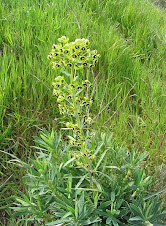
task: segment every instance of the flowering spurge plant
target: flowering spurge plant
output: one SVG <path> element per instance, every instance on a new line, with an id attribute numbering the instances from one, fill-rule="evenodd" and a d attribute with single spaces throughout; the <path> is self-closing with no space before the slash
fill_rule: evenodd
<path id="1" fill-rule="evenodd" d="M 89 126 L 92 122 L 92 118 L 90 117 L 89 110 L 93 102 L 93 99 L 89 97 L 89 91 L 92 86 L 90 82 L 86 77 L 85 80 L 80 78 L 79 73 L 85 69 L 90 70 L 98 61 L 100 55 L 97 54 L 97 50 L 90 50 L 89 45 L 90 43 L 88 39 L 77 39 L 73 42 L 69 42 L 69 39 L 63 36 L 58 39 L 59 44 L 52 46 L 52 50 L 48 57 L 51 61 L 53 69 L 59 69 L 59 72 L 65 71 L 67 75 L 61 76 L 57 76 L 53 82 L 54 90 L 53 92 L 57 99 L 59 110 L 61 114 L 68 116 L 69 121 L 66 124 L 66 128 L 72 131 L 72 136 L 69 136 L 70 142 L 71 145 L 80 147 L 81 151 L 73 152 L 73 155 L 79 157 L 83 156 L 84 164 L 91 169 L 90 159 L 94 156 L 90 155 L 88 158 L 88 154 L 86 144 L 91 136 L 92 135 L 89 131 Z M 78 160 L 76 164 L 81 164 Z"/>
<path id="2" fill-rule="evenodd" d="M 36 225 L 41 225 L 76 226 L 89 225 L 93 226 L 108 225 L 118 226 L 125 225 L 143 225 L 147 226 L 160 224 L 162 226 L 162 218 L 166 215 L 160 202 L 155 194 L 148 192 L 149 186 L 154 183 L 153 178 L 147 175 L 145 169 L 148 153 L 141 153 L 134 149 L 129 152 L 126 148 L 118 146 L 112 139 L 112 135 L 100 132 L 95 132 L 92 138 L 90 110 L 93 101 L 90 97 L 91 82 L 86 78 L 81 80 L 81 72 L 94 66 L 99 57 L 96 51 L 92 51 L 88 48 L 89 42 L 87 39 L 78 39 L 70 44 L 68 39 L 64 36 L 59 39 L 59 45 L 54 45 L 52 50 L 48 57 L 51 61 L 53 68 L 59 70 L 59 76 L 56 77 L 53 84 L 54 88 L 54 94 L 59 107 L 60 112 L 66 120 L 66 128 L 69 135 L 69 142 L 65 141 L 62 135 L 53 131 L 50 133 L 45 130 L 40 134 L 40 137 L 35 137 L 37 150 L 34 159 L 30 159 L 29 163 L 25 163 L 17 158 L 13 160 L 27 170 L 27 174 L 24 178 L 27 186 L 27 190 L 26 194 L 21 193 L 20 197 L 15 197 L 16 202 L 13 208 L 15 212 L 15 216 L 25 215 L 25 221 L 31 221 Z"/>

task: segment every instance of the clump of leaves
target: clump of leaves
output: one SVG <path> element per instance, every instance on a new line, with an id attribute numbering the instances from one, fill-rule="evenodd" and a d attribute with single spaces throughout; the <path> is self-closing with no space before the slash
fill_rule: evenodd
<path id="1" fill-rule="evenodd" d="M 158 199 L 146 201 L 144 200 L 148 193 L 148 188 L 153 182 L 153 178 L 146 175 L 144 168 L 145 161 L 148 155 L 147 153 L 138 153 L 135 149 L 130 152 L 124 148 L 117 147 L 112 138 L 112 135 L 91 130 L 91 123 L 93 123 L 90 113 L 90 107 L 93 101 L 89 94 L 92 84 L 86 77 L 83 81 L 79 73 L 83 73 L 83 69 L 90 70 L 97 63 L 99 56 L 96 50 L 91 50 L 88 48 L 89 40 L 85 39 L 79 39 L 69 43 L 69 39 L 64 36 L 58 39 L 59 44 L 54 46 L 48 57 L 51 61 L 54 69 L 59 70 L 60 75 L 55 78 L 53 91 L 61 113 L 66 121 L 66 127 L 62 129 L 68 132 L 69 141 L 64 141 L 63 137 L 60 133 L 43 131 L 39 137 L 35 137 L 37 151 L 34 159 L 30 159 L 29 164 L 24 163 L 17 159 L 18 163 L 27 169 L 27 174 L 24 178 L 28 188 L 27 195 L 21 193 L 21 197 L 15 197 L 17 202 L 13 208 L 16 216 L 21 215 L 26 215 L 27 220 L 40 224 L 47 225 L 69 225 L 73 226 L 80 225 L 112 225 L 116 226 L 137 223 L 141 225 L 149 225 L 154 222 L 161 223 L 161 219 L 164 215 L 160 207 L 160 203 Z M 144 198 L 140 203 L 140 197 Z"/>
<path id="2" fill-rule="evenodd" d="M 23 215 L 27 215 L 27 220 L 46 225 L 116 225 L 151 225 L 146 222 L 155 223 L 162 223 L 161 218 L 163 218 L 166 214 L 163 210 L 161 203 L 158 199 L 148 198 L 149 194 L 147 188 L 152 182 L 152 178 L 147 176 L 142 167 L 148 154 L 139 155 L 134 149 L 130 152 L 123 148 L 118 147 L 114 142 L 112 138 L 105 134 L 96 134 L 92 143 L 89 143 L 89 148 L 94 152 L 96 156 L 91 163 L 92 171 L 90 172 L 86 166 L 78 164 L 78 159 L 72 157 L 73 147 L 63 141 L 62 136 L 52 131 L 51 136 L 47 131 L 43 131 L 40 136 L 36 138 L 38 152 L 35 159 L 30 159 L 30 163 L 26 164 L 18 160 L 21 165 L 26 168 L 28 173 L 24 178 L 28 189 L 27 195 L 21 193 L 20 197 L 15 197 L 16 201 L 14 209 L 16 216 Z M 106 142 L 101 137 L 108 137 Z M 133 156 L 135 156 L 135 162 L 133 166 Z"/>
<path id="3" fill-rule="evenodd" d="M 161 223 L 160 219 L 166 216 L 166 211 L 165 213 L 161 205 L 161 201 L 159 201 L 158 197 L 145 201 L 142 197 L 138 200 L 133 200 L 133 202 L 130 206 L 132 214 L 131 216 L 135 216 L 128 219 L 132 226 L 133 225 L 137 226 L 142 225 L 149 226 L 156 225 L 166 225 L 164 224 L 158 224 L 160 221 Z"/>

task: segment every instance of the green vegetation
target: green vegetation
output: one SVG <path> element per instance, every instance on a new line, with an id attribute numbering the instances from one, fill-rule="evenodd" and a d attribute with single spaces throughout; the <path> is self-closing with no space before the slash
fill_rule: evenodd
<path id="1" fill-rule="evenodd" d="M 35 224 L 52 225 L 81 226 L 85 225 L 98 226 L 102 225 L 117 226 L 133 225 L 134 226 L 159 224 L 163 222 L 162 219 L 166 217 L 166 213 L 157 197 L 153 197 L 157 195 L 149 193 L 147 189 L 152 184 L 153 180 L 151 176 L 147 176 L 144 169 L 145 164 L 145 160 L 148 154 L 145 152 L 141 154 L 134 149 L 130 152 L 123 148 L 118 147 L 113 141 L 110 134 L 96 132 L 92 139 L 87 138 L 82 142 L 81 147 L 78 147 L 79 139 L 76 138 L 76 145 L 72 146 L 63 141 L 62 135 L 53 132 L 49 134 L 46 130 L 40 137 L 36 137 L 38 151 L 35 158 L 30 160 L 30 164 L 25 163 L 16 158 L 15 160 L 23 167 L 27 169 L 27 174 L 24 178 L 28 188 L 26 194 L 21 193 L 19 197 L 15 197 L 16 204 L 11 208 L 15 210 L 14 216 L 24 215 L 27 222 L 34 222 Z M 76 132 L 77 131 L 73 131 L 73 136 Z"/>
<path id="2" fill-rule="evenodd" d="M 165 0 L 154 0 L 154 3 L 160 7 L 166 8 L 166 4 Z"/>
<path id="3" fill-rule="evenodd" d="M 49 67 L 47 56 L 53 43 L 61 36 L 65 35 L 73 40 L 82 36 L 90 40 L 92 49 L 97 49 L 101 56 L 100 61 L 90 80 L 94 80 L 95 92 L 92 110 L 95 120 L 96 129 L 112 133 L 115 140 L 121 146 L 122 144 L 131 149 L 135 146 L 140 152 L 148 151 L 149 157 L 146 164 L 153 172 L 164 163 L 165 149 L 164 145 L 166 116 L 165 91 L 165 82 L 166 66 L 165 62 L 166 50 L 166 38 L 165 34 L 166 26 L 166 12 L 152 5 L 148 1 L 134 0 L 109 0 L 69 1 L 71 10 L 64 0 L 52 1 L 48 0 L 38 1 L 7 0 L 9 1 L 0 1 L 0 84 L 0 132 L 0 148 L 26 161 L 29 156 L 34 154 L 34 149 L 29 147 L 33 144 L 33 135 L 38 134 L 40 129 L 44 127 L 50 130 L 59 128 L 59 113 L 52 92 L 51 83 L 58 74 Z M 17 193 L 19 187 L 24 190 L 21 179 L 23 172 L 7 161 L 11 158 L 1 152 L 1 166 L 0 170 L 1 176 L 0 208 L 3 212 L 1 216 L 3 226 L 8 216 L 4 214 L 4 209 L 11 217 L 11 210 L 7 208 L 12 201 L 10 196 Z M 17 224 L 13 218 L 12 224 Z M 80 23 L 82 35 L 79 28 Z M 73 13 L 77 16 L 78 22 Z"/>
<path id="4" fill-rule="evenodd" d="M 145 166 L 145 160 L 149 154 L 146 152 L 141 153 L 133 148 L 130 152 L 124 148 L 120 148 L 113 142 L 112 135 L 105 133 L 100 133 L 91 127 L 93 121 L 90 110 L 93 102 L 92 93 L 93 86 L 88 79 L 100 56 L 96 50 L 89 50 L 89 40 L 84 38 L 69 42 L 65 35 L 58 39 L 58 43 L 53 45 L 52 50 L 48 57 L 51 61 L 52 68 L 59 71 L 60 76 L 56 77 L 53 83 L 54 91 L 60 114 L 64 116 L 62 122 L 66 125 L 62 128 L 61 133 L 47 132 L 41 133 L 41 137 L 36 137 L 37 144 L 36 149 L 37 151 L 33 159 L 29 158 L 29 164 L 21 161 L 15 157 L 13 161 L 26 169 L 27 174 L 24 178 L 27 186 L 27 192 L 15 198 L 16 202 L 12 208 L 15 211 L 14 216 L 25 216 L 26 223 L 32 222 L 36 224 L 51 225 L 81 226 L 86 225 L 96 226 L 105 225 L 115 226 L 132 225 L 153 225 L 153 223 L 163 223 L 162 219 L 166 216 L 158 197 L 154 198 L 157 194 L 151 193 L 147 197 L 148 189 L 154 182 L 152 177 L 146 175 Z"/>

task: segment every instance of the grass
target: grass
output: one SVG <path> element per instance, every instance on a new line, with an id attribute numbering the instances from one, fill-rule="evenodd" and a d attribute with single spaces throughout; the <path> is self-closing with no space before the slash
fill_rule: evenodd
<path id="1" fill-rule="evenodd" d="M 165 0 L 154 0 L 154 3 L 160 7 L 166 8 L 166 4 Z"/>
<path id="2" fill-rule="evenodd" d="M 165 34 L 166 24 L 166 11 L 158 8 L 148 1 L 140 0 L 103 0 L 69 1 L 71 10 L 64 0 L 53 1 L 49 0 L 38 1 L 24 0 L 12 0 L 4 1 L 0 0 L 0 85 L 0 149 L 13 153 L 25 160 L 33 150 L 29 147 L 33 144 L 33 135 L 38 134 L 39 129 L 43 127 L 57 129 L 59 124 L 58 117 L 58 112 L 52 92 L 51 84 L 57 72 L 53 71 L 49 65 L 47 57 L 52 45 L 60 36 L 65 35 L 72 40 L 81 37 L 89 38 L 92 48 L 96 48 L 101 55 L 99 65 L 94 72 L 95 86 L 93 113 L 96 118 L 96 128 L 111 131 L 117 142 L 130 148 L 135 146 L 141 151 L 149 151 L 150 157 L 148 164 L 152 166 L 159 165 L 165 161 L 165 147 L 164 140 L 165 136 L 166 110 L 165 92 L 166 82 L 165 76 L 166 72 L 165 58 L 166 54 L 166 38 Z M 10 195 L 17 192 L 22 172 L 8 162 L 9 158 L 5 154 L 0 154 L 2 159 L 0 171 L 2 179 L 0 198 L 1 202 L 1 210 L 5 209 L 10 216 L 10 210 L 6 207 L 10 206 Z M 81 26 L 82 34 L 79 29 L 78 20 Z M 78 22 L 73 13 L 77 16 Z"/>

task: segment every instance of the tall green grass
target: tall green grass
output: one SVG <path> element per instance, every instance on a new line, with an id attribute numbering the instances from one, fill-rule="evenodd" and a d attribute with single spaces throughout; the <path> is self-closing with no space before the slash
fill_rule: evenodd
<path id="1" fill-rule="evenodd" d="M 166 82 L 165 76 L 166 72 L 166 66 L 165 62 L 166 52 L 165 46 L 166 42 L 166 12 L 156 7 L 147 1 L 139 0 L 81 0 L 69 1 L 70 9 L 65 0 L 57 1 L 45 0 L 41 1 L 35 0 L 0 0 L 0 107 L 0 148 L 23 158 L 28 157 L 33 140 L 32 136 L 38 133 L 39 129 L 43 127 L 57 129 L 59 124 L 57 107 L 52 92 L 51 84 L 54 78 L 59 73 L 52 70 L 48 63 L 47 56 L 53 43 L 56 43 L 57 38 L 65 34 L 71 41 L 82 36 L 90 39 L 92 48 L 97 48 L 101 56 L 98 67 L 94 72 L 95 87 L 93 113 L 96 118 L 96 128 L 111 131 L 119 144 L 126 144 L 129 148 L 135 145 L 140 151 L 149 150 L 152 161 L 147 164 L 159 164 L 165 159 L 164 144 L 166 116 L 165 88 Z M 0 170 L 3 182 L 8 178 L 8 182 L 2 185 L 1 200 L 2 209 L 6 208 L 8 202 L 10 186 L 14 193 L 17 186 L 18 169 L 7 163 L 8 158 L 1 154 L 2 161 Z M 81 34 L 78 24 L 78 20 L 82 29 Z"/>

